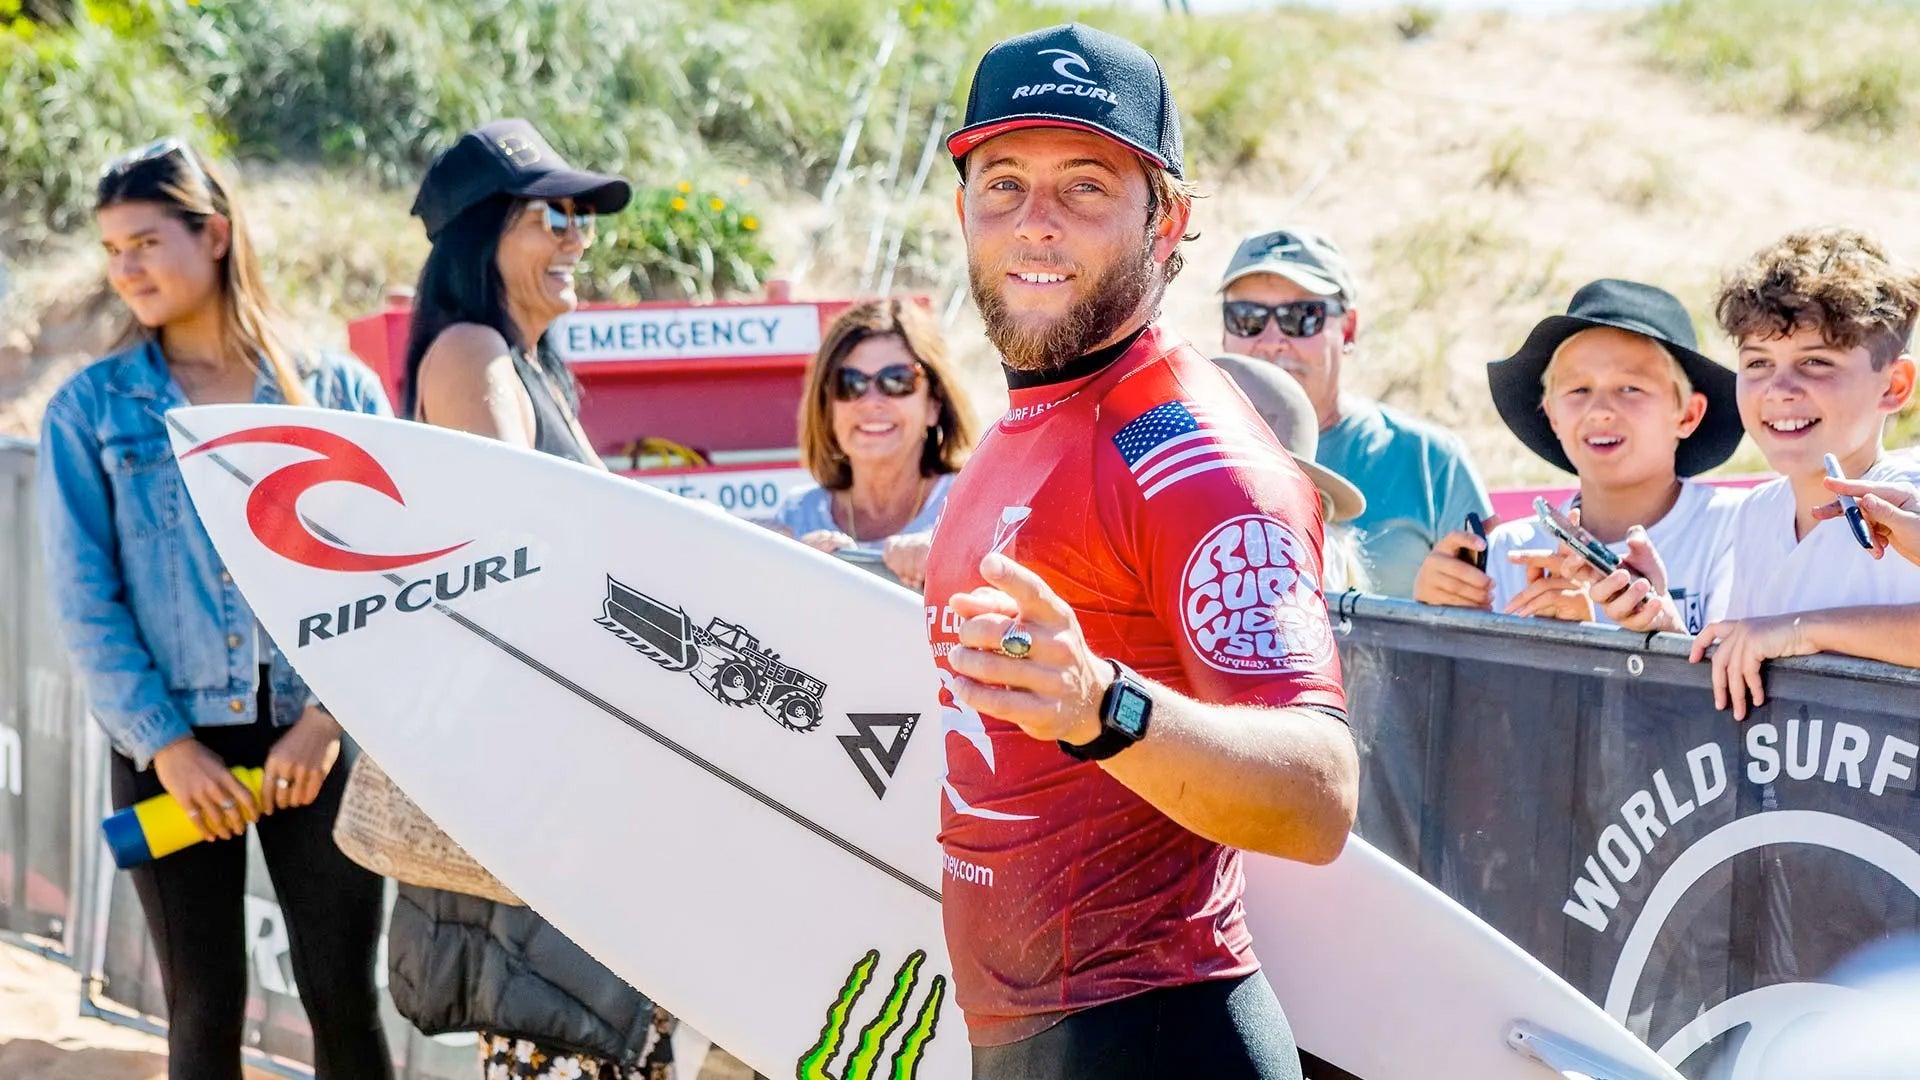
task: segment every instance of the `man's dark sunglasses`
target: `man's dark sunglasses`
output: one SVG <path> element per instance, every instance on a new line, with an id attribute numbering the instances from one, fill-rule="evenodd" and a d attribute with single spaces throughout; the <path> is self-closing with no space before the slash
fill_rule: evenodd
<path id="1" fill-rule="evenodd" d="M 1304 300 L 1269 306 L 1250 301 L 1228 301 L 1223 304 L 1224 327 L 1229 335 L 1246 338 L 1258 337 L 1270 318 L 1277 323 L 1282 333 L 1293 338 L 1311 338 L 1323 330 L 1329 317 L 1341 314 L 1346 309 L 1334 300 Z"/>
<path id="2" fill-rule="evenodd" d="M 836 370 L 833 387 L 835 399 L 845 402 L 852 402 L 864 397 L 870 386 L 877 385 L 881 393 L 887 397 L 900 398 L 911 396 L 919 388 L 920 374 L 919 364 L 900 363 L 886 366 L 872 375 L 857 369 L 843 366 Z"/>

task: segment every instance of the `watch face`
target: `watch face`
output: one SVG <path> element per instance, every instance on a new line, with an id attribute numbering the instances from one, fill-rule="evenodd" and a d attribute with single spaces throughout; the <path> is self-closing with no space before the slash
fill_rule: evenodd
<path id="1" fill-rule="evenodd" d="M 1113 717 L 1113 727 L 1136 740 L 1144 736 L 1150 700 L 1147 696 L 1130 686 L 1122 686 L 1117 696 Z"/>

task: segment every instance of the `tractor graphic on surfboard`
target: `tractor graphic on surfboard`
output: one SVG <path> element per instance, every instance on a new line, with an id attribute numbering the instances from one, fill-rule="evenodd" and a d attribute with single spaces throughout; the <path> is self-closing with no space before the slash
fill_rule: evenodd
<path id="1" fill-rule="evenodd" d="M 668 671 L 686 671 L 717 702 L 738 708 L 752 703 L 784 729 L 806 733 L 819 727 L 823 717 L 822 699 L 826 688 L 824 681 L 784 663 L 745 628 L 714 617 L 705 628 L 696 627 L 684 611 L 608 577 L 602 616 L 595 621 Z"/>

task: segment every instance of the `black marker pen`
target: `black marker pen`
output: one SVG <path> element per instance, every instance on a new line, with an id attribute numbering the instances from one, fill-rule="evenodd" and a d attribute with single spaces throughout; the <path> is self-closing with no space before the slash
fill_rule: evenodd
<path id="1" fill-rule="evenodd" d="M 1874 545 L 1870 530 L 1855 498 L 1851 495 L 1841 494 L 1838 498 L 1845 518 L 1856 541 L 1864 548 L 1872 550 Z M 1835 455 L 1830 452 L 1824 456 L 1825 469 L 1830 478 L 1841 480 L 1847 479 Z"/>

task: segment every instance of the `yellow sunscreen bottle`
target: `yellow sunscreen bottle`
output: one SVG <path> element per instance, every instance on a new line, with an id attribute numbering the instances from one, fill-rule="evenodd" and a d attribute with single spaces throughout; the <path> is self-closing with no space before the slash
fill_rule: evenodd
<path id="1" fill-rule="evenodd" d="M 117 812 L 102 821 L 102 830 L 117 866 L 123 869 L 131 868 L 165 856 L 200 842 L 203 838 L 183 808 L 171 794 L 161 793 Z M 258 798 L 263 781 L 263 768 L 234 767 L 230 771 Z"/>

